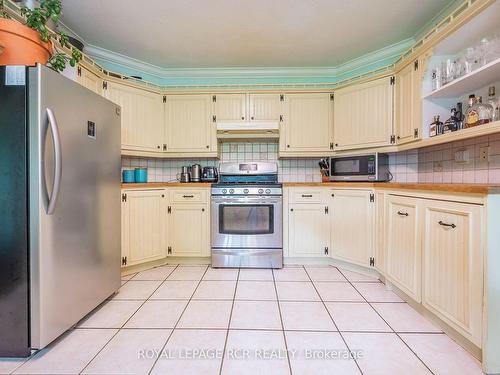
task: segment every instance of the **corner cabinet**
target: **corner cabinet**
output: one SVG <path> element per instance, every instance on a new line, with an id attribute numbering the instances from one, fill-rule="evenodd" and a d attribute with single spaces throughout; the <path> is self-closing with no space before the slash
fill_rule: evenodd
<path id="1" fill-rule="evenodd" d="M 390 145 L 393 133 L 393 87 L 394 81 L 393 77 L 386 77 L 350 86 L 335 91 L 334 142 L 334 150 L 339 151 Z"/>
<path id="2" fill-rule="evenodd" d="M 139 151 L 150 153 L 161 153 L 163 149 L 164 137 L 164 124 L 163 120 L 164 114 L 163 98 L 161 94 L 137 88 L 121 83 L 107 81 L 103 81 L 103 95 L 110 100 L 121 107 L 121 138 L 122 150 Z"/>
<path id="3" fill-rule="evenodd" d="M 164 150 L 169 154 L 188 154 L 192 156 L 203 156 L 206 154 L 213 154 L 217 152 L 216 129 L 215 118 L 212 112 L 212 95 L 206 94 L 188 94 L 184 95 L 165 95 L 165 126 L 166 138 Z"/>
<path id="4" fill-rule="evenodd" d="M 77 71 L 77 82 L 81 85 L 100 95 L 102 95 L 103 84 L 103 80 L 96 74 L 82 66 L 78 64 Z"/>
<path id="5" fill-rule="evenodd" d="M 323 204 L 301 203 L 289 204 L 289 214 L 288 218 L 289 226 L 289 254 L 293 257 L 329 257 L 328 212 L 328 207 Z"/>
<path id="6" fill-rule="evenodd" d="M 417 59 L 400 70 L 395 77 L 395 135 L 397 144 L 403 144 L 421 139 L 422 117 L 421 90 L 422 82 L 420 61 Z"/>
<path id="7" fill-rule="evenodd" d="M 166 194 L 164 190 L 131 190 L 122 192 L 122 266 L 131 266 L 160 259 L 165 258 L 167 249 L 165 232 L 166 218 Z"/>
<path id="8" fill-rule="evenodd" d="M 332 151 L 333 147 L 333 95 L 330 93 L 300 93 L 295 94 L 285 94 L 283 100 L 283 114 L 280 119 L 280 141 L 279 154 L 284 157 L 289 156 L 324 156 Z"/>

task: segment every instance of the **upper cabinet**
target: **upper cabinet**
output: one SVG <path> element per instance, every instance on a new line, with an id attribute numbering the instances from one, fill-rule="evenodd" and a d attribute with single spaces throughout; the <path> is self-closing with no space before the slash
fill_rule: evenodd
<path id="1" fill-rule="evenodd" d="M 77 82 L 83 86 L 100 95 L 102 94 L 102 79 L 96 74 L 82 66 L 79 65 L 77 68 Z"/>
<path id="2" fill-rule="evenodd" d="M 333 96 L 329 93 L 295 93 L 293 94 L 285 94 L 283 104 L 283 113 L 280 124 L 280 156 L 324 156 L 331 152 L 333 147 Z"/>
<path id="3" fill-rule="evenodd" d="M 192 155 L 216 153 L 217 149 L 217 145 L 215 137 L 215 118 L 212 114 L 212 95 L 206 94 L 190 94 L 188 95 L 166 95 L 165 104 L 165 123 L 166 139 L 165 150 L 169 153 L 188 153 Z"/>
<path id="4" fill-rule="evenodd" d="M 386 77 L 360 84 L 357 84 L 340 89 L 335 92 L 334 146 L 335 151 L 384 146 L 390 145 L 393 134 L 393 87 L 394 81 L 393 77 Z"/>
<path id="5" fill-rule="evenodd" d="M 406 143 L 420 139 L 421 135 L 422 114 L 421 105 L 421 89 L 422 85 L 418 58 L 400 70 L 396 76 L 395 101 L 395 129 L 396 143 L 401 144 Z"/>
<path id="6" fill-rule="evenodd" d="M 127 150 L 159 153 L 163 151 L 164 135 L 163 115 L 164 109 L 162 95 L 120 83 L 104 81 L 103 90 L 104 96 L 121 107 L 121 116 L 122 120 L 121 127 L 121 138 L 122 149 Z"/>
<path id="7" fill-rule="evenodd" d="M 281 105 L 284 95 L 275 93 L 250 93 L 248 96 L 248 114 L 251 122 L 279 122 L 282 108 Z"/>
<path id="8" fill-rule="evenodd" d="M 245 93 L 238 93 L 236 94 L 216 94 L 212 96 L 212 101 L 214 102 L 215 114 L 217 123 L 236 123 L 243 122 L 247 120 L 246 111 L 247 113 L 246 106 L 247 99 Z"/>

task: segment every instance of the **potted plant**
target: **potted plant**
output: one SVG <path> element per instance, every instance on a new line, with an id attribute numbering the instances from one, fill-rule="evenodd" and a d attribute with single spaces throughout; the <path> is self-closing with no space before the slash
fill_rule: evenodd
<path id="1" fill-rule="evenodd" d="M 0 45 L 3 49 L 3 53 L 0 54 L 0 65 L 33 65 L 36 63 L 46 64 L 54 70 L 60 72 L 64 70 L 68 62 L 73 67 L 81 58 L 81 52 L 69 44 L 68 36 L 61 32 L 53 33 L 48 29 L 47 24 L 50 21 L 57 23 L 62 11 L 62 7 L 61 0 L 41 0 L 40 6 L 32 9 L 25 7 L 21 7 L 21 14 L 25 20 L 25 25 L 10 18 L 4 7 L 4 0 L 0 0 Z M 58 41 L 60 46 L 71 49 L 71 57 L 60 50 L 54 41 Z"/>

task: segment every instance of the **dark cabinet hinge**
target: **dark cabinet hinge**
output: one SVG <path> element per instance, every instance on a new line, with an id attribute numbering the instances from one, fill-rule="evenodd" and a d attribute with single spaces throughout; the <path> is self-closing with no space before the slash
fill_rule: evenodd
<path id="1" fill-rule="evenodd" d="M 370 202 L 374 202 L 375 198 L 374 194 L 372 192 L 369 197 Z"/>
<path id="2" fill-rule="evenodd" d="M 331 93 L 330 96 L 330 100 L 333 101 L 334 101 L 334 93 Z"/>
<path id="3" fill-rule="evenodd" d="M 172 254 L 172 248 L 169 246 L 167 250 L 168 255 L 169 254 Z"/>
<path id="4" fill-rule="evenodd" d="M 329 254 L 329 249 L 330 248 L 326 247 L 324 249 L 324 254 L 327 255 Z"/>
<path id="5" fill-rule="evenodd" d="M 167 149 L 167 144 L 163 144 L 163 151 L 166 151 Z"/>
<path id="6" fill-rule="evenodd" d="M 170 215 L 171 211 L 171 206 L 168 206 L 167 213 L 169 213 Z"/>
<path id="7" fill-rule="evenodd" d="M 370 256 L 369 265 L 373 267 L 375 264 L 375 260 L 372 256 L 371 258 Z"/>
<path id="8" fill-rule="evenodd" d="M 216 100 L 216 95 L 213 95 L 212 98 L 212 100 L 215 104 Z"/>
<path id="9" fill-rule="evenodd" d="M 416 60 L 414 62 L 414 69 L 416 72 L 419 68 L 419 62 L 420 61 Z"/>
<path id="10" fill-rule="evenodd" d="M 395 76 L 391 76 L 390 79 L 390 85 L 395 85 L 395 79 L 396 81 Z"/>
<path id="11" fill-rule="evenodd" d="M 122 194 L 122 202 L 126 202 L 127 200 L 127 194 L 123 193 L 125 194 Z"/>
<path id="12" fill-rule="evenodd" d="M 415 128 L 414 131 L 414 138 L 418 138 L 419 134 L 419 132 L 418 128 Z"/>
<path id="13" fill-rule="evenodd" d="M 108 87 L 108 85 L 106 81 L 103 81 L 102 86 L 105 91 Z"/>
<path id="14" fill-rule="evenodd" d="M 395 144 L 396 140 L 396 139 L 395 135 L 391 135 L 390 138 L 390 144 Z"/>
<path id="15" fill-rule="evenodd" d="M 122 257 L 121 264 L 123 266 L 125 266 L 127 263 L 127 257 Z"/>
<path id="16" fill-rule="evenodd" d="M 77 71 L 77 75 L 80 76 L 81 76 L 81 68 L 82 67 L 78 66 Z"/>
<path id="17" fill-rule="evenodd" d="M 283 115 L 280 115 L 279 120 L 281 122 L 283 122 Z"/>
<path id="18" fill-rule="evenodd" d="M 334 144 L 332 141 L 330 144 L 330 150 L 333 150 L 334 146 Z"/>
<path id="19" fill-rule="evenodd" d="M 212 120 L 215 124 L 216 120 L 216 115 L 213 115 L 212 118 Z"/>
<path id="20" fill-rule="evenodd" d="M 284 100 L 284 94 L 280 94 L 280 101 L 283 102 Z"/>
<path id="21" fill-rule="evenodd" d="M 163 99 L 163 103 L 166 103 L 166 97 L 164 94 L 162 101 Z"/>
<path id="22" fill-rule="evenodd" d="M 329 213 L 329 207 L 327 206 L 325 206 L 324 210 L 326 215 L 327 214 Z"/>

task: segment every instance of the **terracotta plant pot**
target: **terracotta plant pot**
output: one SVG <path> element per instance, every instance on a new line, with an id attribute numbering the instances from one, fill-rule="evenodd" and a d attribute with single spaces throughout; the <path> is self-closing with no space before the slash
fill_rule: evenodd
<path id="1" fill-rule="evenodd" d="M 3 51 L 0 55 L 0 65 L 34 65 L 37 63 L 46 64 L 51 55 L 52 50 L 50 42 L 46 44 L 40 40 L 40 36 L 38 32 L 14 20 L 0 18 L 0 45 L 3 47 Z"/>

